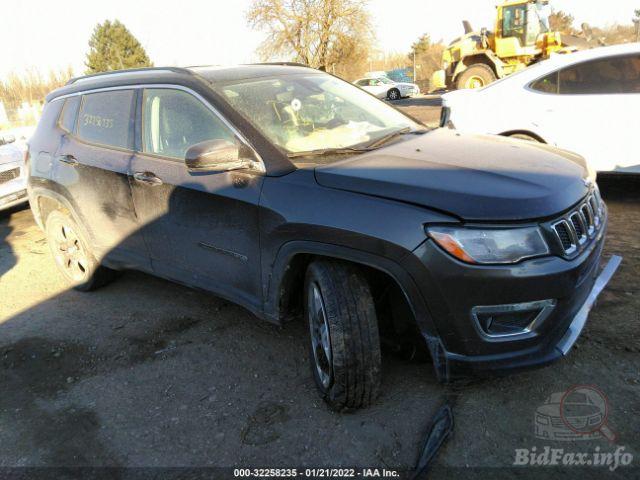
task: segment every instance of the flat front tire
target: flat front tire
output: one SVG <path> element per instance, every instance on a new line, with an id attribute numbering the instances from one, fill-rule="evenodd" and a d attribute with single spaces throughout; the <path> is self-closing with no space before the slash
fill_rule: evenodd
<path id="1" fill-rule="evenodd" d="M 377 397 L 380 388 L 381 354 L 378 327 L 374 303 L 368 283 L 358 268 L 347 263 L 322 260 L 311 263 L 308 268 L 305 280 L 305 316 L 309 325 L 310 339 L 310 359 L 312 374 L 322 398 L 335 410 L 341 411 L 369 407 Z"/>
<path id="2" fill-rule="evenodd" d="M 107 283 L 115 277 L 116 272 L 100 265 L 91 251 L 76 222 L 68 215 L 59 211 L 53 211 L 47 217 L 45 227 L 47 241 L 58 268 L 74 289 L 81 291 L 91 291 Z"/>

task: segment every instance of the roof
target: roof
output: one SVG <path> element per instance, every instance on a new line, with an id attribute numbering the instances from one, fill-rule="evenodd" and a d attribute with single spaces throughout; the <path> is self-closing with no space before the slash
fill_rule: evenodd
<path id="1" fill-rule="evenodd" d="M 629 43 L 606 46 L 583 50 L 567 54 L 560 54 L 552 56 L 549 62 L 559 65 L 565 65 L 573 63 L 610 56 L 640 53 L 640 43 L 634 42 L 636 43 Z"/>
<path id="2" fill-rule="evenodd" d="M 158 83 L 175 83 L 180 84 L 206 81 L 210 83 L 221 83 L 251 78 L 278 76 L 315 72 L 320 72 L 300 64 L 283 63 L 241 65 L 235 66 L 198 66 L 182 68 L 178 67 L 155 67 L 114 71 L 73 78 L 63 87 L 55 90 L 48 95 L 46 100 L 50 101 L 58 97 L 91 89 L 107 88 L 115 86 Z"/>

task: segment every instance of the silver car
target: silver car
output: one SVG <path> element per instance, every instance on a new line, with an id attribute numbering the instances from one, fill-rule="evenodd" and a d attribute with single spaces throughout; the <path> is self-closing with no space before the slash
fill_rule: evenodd
<path id="1" fill-rule="evenodd" d="M 26 179 L 25 156 L 26 146 L 21 142 L 16 142 L 16 137 L 12 134 L 0 135 L 0 210 L 4 210 L 19 204 L 27 202 Z"/>
<path id="2" fill-rule="evenodd" d="M 354 82 L 354 84 L 374 95 L 378 98 L 392 100 L 397 100 L 404 97 L 409 97 L 418 95 L 420 92 L 418 85 L 411 83 L 396 82 L 386 77 L 382 76 L 380 77 L 359 79 Z"/>

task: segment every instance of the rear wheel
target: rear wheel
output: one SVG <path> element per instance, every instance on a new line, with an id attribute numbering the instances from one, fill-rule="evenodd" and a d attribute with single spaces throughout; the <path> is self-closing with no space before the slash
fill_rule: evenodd
<path id="1" fill-rule="evenodd" d="M 379 393 L 381 356 L 378 327 L 374 303 L 368 283 L 357 268 L 346 263 L 329 261 L 315 261 L 308 267 L 305 282 L 305 316 L 309 324 L 310 336 L 310 360 L 312 372 L 316 385 L 323 399 L 334 409 L 340 411 L 367 407 L 373 403 Z"/>
<path id="2" fill-rule="evenodd" d="M 398 100 L 401 98 L 401 94 L 399 90 L 397 88 L 393 88 L 388 92 L 387 96 L 389 100 L 393 101 Z"/>
<path id="3" fill-rule="evenodd" d="M 67 215 L 59 211 L 52 211 L 47 218 L 45 228 L 48 245 L 59 269 L 75 290 L 86 291 L 93 290 L 107 283 L 114 278 L 117 272 L 99 265 L 89 248 L 87 242 L 83 237 L 77 224 Z"/>
<path id="4" fill-rule="evenodd" d="M 492 69 L 488 66 L 483 64 L 476 64 L 467 69 L 458 76 L 457 83 L 457 89 L 474 89 L 481 88 L 488 85 L 496 80 L 496 76 Z"/>

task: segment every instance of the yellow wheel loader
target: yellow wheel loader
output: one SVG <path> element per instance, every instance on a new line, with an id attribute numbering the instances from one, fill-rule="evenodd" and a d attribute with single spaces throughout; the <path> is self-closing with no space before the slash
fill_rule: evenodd
<path id="1" fill-rule="evenodd" d="M 496 29 L 492 32 L 484 28 L 479 32 L 473 31 L 469 23 L 464 21 L 465 34 L 451 43 L 443 53 L 443 69 L 434 73 L 431 82 L 431 91 L 483 87 L 496 80 L 521 70 L 534 63 L 547 58 L 556 53 L 567 53 L 591 46 L 591 39 L 585 39 L 572 35 L 565 35 L 550 31 L 548 16 L 548 0 L 508 0 L 497 6 Z M 588 27 L 583 24 L 583 31 L 587 33 Z"/>

